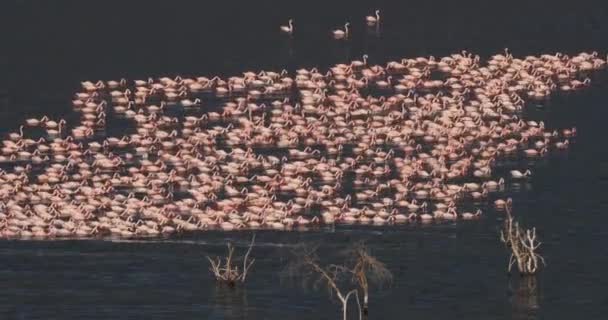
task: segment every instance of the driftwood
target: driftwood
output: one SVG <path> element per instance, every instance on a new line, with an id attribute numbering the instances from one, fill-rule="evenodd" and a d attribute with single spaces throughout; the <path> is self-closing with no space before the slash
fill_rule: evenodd
<path id="1" fill-rule="evenodd" d="M 228 254 L 224 259 L 224 263 L 222 266 L 222 260 L 219 256 L 212 260 L 209 256 L 206 257 L 210 263 L 210 270 L 218 282 L 233 286 L 239 282 L 244 283 L 246 280 L 247 274 L 249 270 L 254 263 L 255 259 L 248 260 L 255 241 L 255 234 L 243 259 L 243 268 L 241 269 L 236 265 L 233 258 L 234 252 L 234 246 L 230 243 L 227 244 L 228 250 Z"/>
<path id="2" fill-rule="evenodd" d="M 508 265 L 508 271 L 510 274 L 515 264 L 521 276 L 535 274 L 540 268 L 540 264 L 546 265 L 544 259 L 537 251 L 541 244 L 537 239 L 536 228 L 528 229 L 523 229 L 513 217 L 511 213 L 511 207 L 507 205 L 506 210 L 507 219 L 506 217 L 503 228 L 500 234 L 500 239 L 511 252 Z"/>

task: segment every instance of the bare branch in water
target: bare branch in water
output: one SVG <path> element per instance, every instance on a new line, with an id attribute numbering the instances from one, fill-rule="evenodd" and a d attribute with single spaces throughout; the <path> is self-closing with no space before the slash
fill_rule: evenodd
<path id="1" fill-rule="evenodd" d="M 500 233 L 500 239 L 511 252 L 508 265 L 508 272 L 510 273 L 514 265 L 516 265 L 521 275 L 531 275 L 536 273 L 540 268 L 540 264 L 546 265 L 544 259 L 537 251 L 542 243 L 537 240 L 536 229 L 524 229 L 519 226 L 519 222 L 515 221 L 511 213 L 511 207 L 507 205 L 506 210 L 507 216 L 504 223 L 503 228 Z"/>
<path id="2" fill-rule="evenodd" d="M 290 277 L 301 277 L 305 280 L 312 280 L 315 287 L 323 287 L 327 288 L 331 297 L 335 295 L 342 304 L 344 318 L 346 315 L 346 309 L 349 297 L 354 294 L 358 306 L 360 318 L 362 313 L 367 314 L 369 298 L 369 292 L 370 284 L 380 286 L 391 283 L 393 278 L 391 273 L 384 264 L 371 255 L 370 250 L 366 247 L 364 243 L 358 243 L 342 253 L 347 258 L 345 264 L 330 264 L 322 267 L 318 256 L 316 247 L 311 247 L 301 246 L 293 252 L 293 259 L 286 269 L 285 274 Z M 348 291 L 341 288 L 347 286 L 348 282 L 356 287 Z M 363 301 L 360 301 L 360 293 L 363 294 Z"/>
<path id="3" fill-rule="evenodd" d="M 231 243 L 227 243 L 228 253 L 226 257 L 224 265 L 222 267 L 222 259 L 216 256 L 215 260 L 208 256 L 206 257 L 210 264 L 210 269 L 217 281 L 228 284 L 229 286 L 233 286 L 238 282 L 244 283 L 248 272 L 255 261 L 255 259 L 248 260 L 255 241 L 255 235 L 253 235 L 249 248 L 244 257 L 243 262 L 243 269 L 241 272 L 238 267 L 234 265 L 233 258 L 235 249 Z"/>
<path id="4" fill-rule="evenodd" d="M 241 282 L 245 283 L 246 279 L 247 273 L 255 261 L 255 259 L 252 259 L 252 260 L 248 262 L 249 257 L 255 242 L 255 233 L 252 237 L 251 244 L 250 242 L 249 248 L 245 255 L 243 263 L 243 271 L 241 279 Z"/>
<path id="5" fill-rule="evenodd" d="M 351 270 L 352 274 L 352 281 L 357 284 L 363 295 L 363 311 L 366 315 L 368 311 L 369 295 L 369 290 L 370 284 L 380 286 L 392 283 L 393 277 L 391 272 L 386 268 L 385 264 L 380 261 L 371 255 L 370 251 L 364 243 L 362 242 L 356 244 L 346 252 L 350 258 L 353 266 Z"/>
<path id="6" fill-rule="evenodd" d="M 341 288 L 340 286 L 348 276 L 352 274 L 352 270 L 345 266 L 332 264 L 325 266 L 321 265 L 317 252 L 317 247 L 300 246 L 293 251 L 293 258 L 290 263 L 286 268 L 285 275 L 292 278 L 297 278 L 301 277 L 305 282 L 314 279 L 314 286 L 318 288 L 325 286 L 329 292 L 330 297 L 335 295 L 342 304 L 343 319 L 347 320 L 347 309 L 348 301 L 353 294 L 358 301 L 358 294 L 355 288 L 349 290 Z M 361 319 L 361 307 L 359 304 L 359 316 Z"/>

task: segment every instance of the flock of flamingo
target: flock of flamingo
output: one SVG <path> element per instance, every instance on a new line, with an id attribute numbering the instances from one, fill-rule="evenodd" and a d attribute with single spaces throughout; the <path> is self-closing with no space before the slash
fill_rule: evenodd
<path id="1" fill-rule="evenodd" d="M 344 26 L 344 30 L 338 29 L 332 31 L 332 34 L 335 39 L 349 39 L 349 29 L 350 23 L 346 22 Z M 378 27 L 380 26 L 381 17 L 380 14 L 380 10 L 375 10 L 375 16 L 370 16 L 372 15 L 366 17 L 366 24 L 371 27 L 375 26 Z M 293 19 L 289 19 L 288 24 L 286 25 L 280 26 L 280 30 L 284 33 L 289 35 L 293 35 L 294 31 Z"/>
<path id="2" fill-rule="evenodd" d="M 480 57 L 464 52 L 440 58 L 420 57 L 371 66 L 364 60 L 335 65 L 327 71 L 299 69 L 292 76 L 286 71 L 247 72 L 227 79 L 202 77 L 84 82 L 73 100 L 74 119 L 31 118 L 3 140 L 0 161 L 0 231 L 2 238 L 38 238 L 111 236 L 131 238 L 217 228 L 224 230 L 265 228 L 281 230 L 339 223 L 382 224 L 468 219 L 479 217 L 481 210 L 465 210 L 468 204 L 480 204 L 508 180 L 528 178 L 529 169 L 512 170 L 507 178 L 493 175 L 495 160 L 508 157 L 539 158 L 549 150 L 566 149 L 576 129 L 548 130 L 542 122 L 526 121 L 521 116 L 526 101 L 543 102 L 553 91 L 574 91 L 589 85 L 589 74 L 607 65 L 595 52 L 568 56 L 560 53 L 516 58 L 506 51 L 482 63 Z M 112 136 L 110 128 L 122 125 L 121 134 Z M 508 203 L 500 199 L 493 203 L 499 209 Z"/>

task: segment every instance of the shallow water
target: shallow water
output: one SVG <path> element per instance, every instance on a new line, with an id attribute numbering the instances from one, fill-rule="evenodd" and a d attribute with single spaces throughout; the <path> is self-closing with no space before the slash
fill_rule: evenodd
<path id="1" fill-rule="evenodd" d="M 581 315 L 586 319 L 604 319 L 608 306 L 604 293 L 608 280 L 603 268 L 608 265 L 608 252 L 602 246 L 608 240 L 607 219 L 608 153 L 605 148 L 605 75 L 588 90 L 568 96 L 557 96 L 544 109 L 529 108 L 530 119 L 543 119 L 549 128 L 577 126 L 578 136 L 568 152 L 551 155 L 533 164 L 534 178 L 522 184 L 508 183 L 506 196 L 514 197 L 514 212 L 525 225 L 537 227 L 548 266 L 538 278 L 536 292 L 521 294 L 527 285 L 505 275 L 507 255 L 496 235 L 503 215 L 488 208 L 480 221 L 383 227 L 341 226 L 303 233 L 258 231 L 254 268 L 245 289 L 231 290 L 214 285 L 204 255 L 224 254 L 226 240 L 234 241 L 241 250 L 247 245 L 250 232 L 223 233 L 214 231 L 146 241 L 0 241 L 0 317 L 13 319 L 337 319 L 339 306 L 329 301 L 325 293 L 282 280 L 279 274 L 293 245 L 304 242 L 321 243 L 321 256 L 331 260 L 352 241 L 367 240 L 374 254 L 394 273 L 395 281 L 391 287 L 372 293 L 369 312 L 372 319 L 570 319 Z M 605 7 L 543 8 L 541 4 L 529 4 L 526 10 L 452 4 L 449 8 L 432 3 L 411 5 L 380 5 L 385 20 L 379 37 L 367 32 L 360 19 L 372 12 L 376 5 L 359 6 L 336 2 L 321 11 L 315 5 L 259 1 L 255 4 L 222 2 L 213 7 L 198 1 L 183 1 L 183 6 L 159 1 L 124 3 L 110 0 L 96 6 L 72 1 L 3 1 L 0 7 L 12 29 L 1 52 L 0 129 L 3 134 L 25 118 L 45 114 L 58 116 L 69 112 L 71 96 L 82 80 L 140 78 L 149 76 L 234 74 L 249 69 L 325 66 L 369 53 L 371 62 L 425 54 L 439 56 L 465 49 L 487 56 L 508 46 L 515 55 L 592 50 L 607 52 L 608 12 Z M 327 31 L 341 26 L 348 18 L 354 26 L 353 39 L 346 44 L 330 41 Z M 295 19 L 296 35 L 292 41 L 280 36 L 277 28 L 291 16 Z"/>

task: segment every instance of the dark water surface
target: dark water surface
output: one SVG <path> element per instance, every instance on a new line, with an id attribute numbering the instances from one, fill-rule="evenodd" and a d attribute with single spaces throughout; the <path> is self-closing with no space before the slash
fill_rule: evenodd
<path id="1" fill-rule="evenodd" d="M 290 247 L 301 242 L 321 243 L 321 255 L 331 259 L 351 242 L 366 239 L 376 256 L 394 273 L 395 281 L 391 287 L 372 294 L 370 319 L 605 319 L 608 313 L 608 251 L 604 247 L 608 240 L 608 152 L 606 148 L 607 82 L 604 75 L 588 90 L 569 96 L 556 96 L 545 109 L 530 108 L 527 115 L 534 119 L 544 119 L 547 127 L 577 126 L 579 134 L 570 150 L 533 163 L 534 176 L 528 183 L 508 183 L 506 195 L 514 197 L 515 213 L 526 225 L 537 226 L 548 266 L 537 279 L 538 290 L 524 295 L 526 284 L 505 275 L 507 257 L 496 235 L 503 215 L 488 208 L 480 221 L 387 227 L 344 226 L 306 233 L 261 231 L 257 234 L 256 264 L 245 288 L 233 290 L 217 287 L 210 277 L 204 256 L 224 253 L 226 240 L 234 241 L 242 250 L 247 244 L 249 232 L 222 233 L 215 231 L 142 242 L 80 241 L 0 241 L 0 319 L 338 319 L 338 305 L 329 302 L 325 291 L 316 291 L 283 281 L 279 275 Z M 499 2 L 485 2 L 475 5 L 439 1 L 354 4 L 346 1 L 319 3 L 296 1 L 62 1 L 4 0 L 0 5 L 4 24 L 0 60 L 0 131 L 14 130 L 19 120 L 44 114 L 59 116 L 69 112 L 71 96 L 79 87 L 79 81 L 157 76 L 235 74 L 247 70 L 326 66 L 368 54 L 372 63 L 408 56 L 429 55 L 440 56 L 465 49 L 487 56 L 508 47 L 515 56 L 560 51 L 567 53 L 608 49 L 608 5 L 546 5 L 536 1 L 522 7 Z M 377 7 L 383 10 L 384 21 L 379 38 L 365 28 L 363 18 Z M 339 43 L 330 40 L 328 31 L 340 27 L 348 20 L 353 26 L 351 42 Z M 277 28 L 291 16 L 295 19 L 295 36 L 292 41 L 280 35 Z"/>

